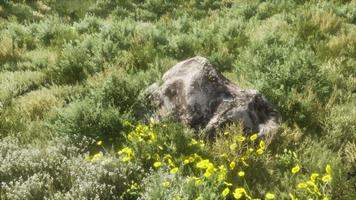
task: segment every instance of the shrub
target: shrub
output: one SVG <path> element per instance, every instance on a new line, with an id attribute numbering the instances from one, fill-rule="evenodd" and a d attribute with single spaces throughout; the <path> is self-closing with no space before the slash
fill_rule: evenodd
<path id="1" fill-rule="evenodd" d="M 90 75 L 97 71 L 99 71 L 102 66 L 98 66 L 100 63 L 96 63 L 89 50 L 82 46 L 80 46 L 70 43 L 65 46 L 61 53 L 59 57 L 59 61 L 57 66 L 49 72 L 53 79 L 61 83 L 75 83 L 80 82 L 86 79 Z"/>
<path id="2" fill-rule="evenodd" d="M 77 137 L 85 136 L 93 138 L 100 138 L 107 141 L 110 139 L 112 142 L 115 137 L 119 143 L 124 138 L 123 131 L 125 130 L 122 123 L 124 119 L 129 117 L 129 116 L 121 114 L 118 110 L 111 106 L 107 107 L 102 106 L 89 98 L 82 99 L 84 100 L 71 103 L 68 107 L 62 109 L 55 115 L 54 115 L 50 121 L 52 125 L 51 126 L 54 130 L 63 135 L 69 135 L 74 139 Z"/>
<path id="3" fill-rule="evenodd" d="M 75 21 L 74 26 L 79 33 L 81 34 L 85 33 L 90 34 L 100 32 L 103 27 L 104 29 L 104 24 L 102 20 L 101 19 L 91 15 L 86 15 L 85 18 L 78 22 L 76 22 Z"/>
<path id="4" fill-rule="evenodd" d="M 60 48 L 69 42 L 74 41 L 79 38 L 79 35 L 74 27 L 70 26 L 70 25 L 63 22 L 63 19 L 60 18 L 55 16 L 51 16 L 37 24 L 33 24 L 32 29 L 32 31 L 43 44 L 47 46 L 53 46 L 59 48 Z"/>
<path id="5" fill-rule="evenodd" d="M 137 97 L 139 96 L 142 89 L 146 84 L 142 80 L 136 79 L 130 76 L 123 76 L 113 75 L 107 79 L 100 90 L 100 99 L 103 104 L 108 106 L 112 105 L 117 107 L 120 112 L 125 112 L 133 110 L 133 106 L 137 106 L 139 100 Z"/>

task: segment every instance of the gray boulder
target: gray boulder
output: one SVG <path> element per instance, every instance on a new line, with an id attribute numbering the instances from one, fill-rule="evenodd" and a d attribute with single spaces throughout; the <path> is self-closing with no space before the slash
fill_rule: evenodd
<path id="1" fill-rule="evenodd" d="M 198 56 L 183 61 L 175 65 L 163 75 L 162 81 L 155 83 L 147 88 L 145 94 L 155 109 L 160 117 L 165 117 L 170 116 L 196 129 L 204 129 L 207 133 L 212 134 L 219 128 L 227 124 L 237 122 L 243 122 L 245 133 L 258 133 L 262 136 L 273 133 L 278 127 L 279 114 L 275 111 L 270 103 L 259 93 L 255 90 L 249 89 L 245 90 L 238 87 L 226 78 L 215 69 L 206 58 Z"/>

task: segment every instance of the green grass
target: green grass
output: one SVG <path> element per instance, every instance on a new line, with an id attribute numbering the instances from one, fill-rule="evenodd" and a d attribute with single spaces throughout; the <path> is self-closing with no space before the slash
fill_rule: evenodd
<path id="1" fill-rule="evenodd" d="M 356 2 L 351 0 L 333 1 L 251 0 L 225 0 L 221 1 L 205 0 L 172 1 L 156 0 L 141 1 L 120 0 L 61 1 L 57 0 L 13 1 L 0 1 L 0 199 L 200 199 L 234 199 L 235 188 L 243 187 L 247 192 L 242 199 L 249 195 L 255 198 L 265 199 L 268 192 L 274 194 L 276 199 L 292 199 L 290 194 L 301 199 L 356 199 L 356 92 Z M 206 56 L 215 67 L 242 88 L 255 88 L 262 92 L 280 112 L 283 120 L 280 129 L 272 141 L 267 140 L 263 154 L 258 156 L 246 153 L 248 148 L 258 149 L 258 143 L 245 142 L 234 147 L 235 140 L 241 133 L 241 126 L 235 125 L 225 128 L 217 139 L 206 141 L 203 133 L 193 131 L 183 125 L 168 119 L 151 127 L 141 123 L 142 113 L 148 109 L 143 93 L 145 88 L 160 78 L 164 72 L 179 61 L 197 55 Z M 320 173 L 320 179 L 314 180 L 322 196 L 297 187 L 298 183 L 305 183 L 313 173 Z M 129 138 L 139 127 L 146 127 L 143 131 L 145 144 Z M 134 151 L 134 156 L 127 162 L 123 161 L 126 153 L 116 153 L 126 147 Z M 330 163 L 332 182 L 322 182 L 321 177 L 327 174 L 324 169 Z M 188 165 L 181 163 L 195 153 L 201 157 Z M 209 160 L 208 168 L 196 167 L 201 160 Z M 215 170 L 209 178 L 203 175 L 212 164 Z M 291 169 L 298 164 L 301 169 L 297 174 L 292 174 Z M 145 140 L 153 133 L 157 136 L 153 143 Z M 245 166 L 240 160 L 248 155 L 249 167 Z M 228 177 L 221 179 L 223 169 L 219 166 L 225 166 Z M 236 170 L 228 167 L 232 161 L 236 161 Z M 237 171 L 245 171 L 244 179 L 238 176 Z M 227 187 L 230 191 L 225 198 L 222 193 Z M 162 166 L 158 168 L 154 167 L 154 163 L 160 161 Z M 198 141 L 195 147 L 190 146 L 192 141 Z M 178 173 L 170 173 L 176 166 Z M 228 187 L 223 181 L 233 184 Z M 224 152 L 228 157 L 223 159 Z"/>

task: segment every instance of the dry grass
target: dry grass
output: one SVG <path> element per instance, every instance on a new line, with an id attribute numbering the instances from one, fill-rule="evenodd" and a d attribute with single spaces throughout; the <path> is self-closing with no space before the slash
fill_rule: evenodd
<path id="1" fill-rule="evenodd" d="M 338 31 L 340 29 L 341 25 L 341 21 L 335 14 L 331 12 L 318 11 L 314 13 L 312 13 L 312 19 L 311 17 L 312 22 L 315 26 L 319 27 L 320 31 L 324 32 L 325 33 L 334 33 Z"/>
<path id="2" fill-rule="evenodd" d="M 4 35 L 0 35 L 0 61 L 14 60 L 19 58 L 22 52 L 14 47 L 12 38 L 7 35 L 3 34 Z"/>
<path id="3" fill-rule="evenodd" d="M 18 98 L 15 103 L 16 108 L 18 112 L 19 113 L 25 117 L 30 119 L 33 120 L 37 119 L 41 119 L 44 117 L 45 113 L 52 109 L 59 107 L 60 107 L 65 103 L 63 97 L 61 98 L 58 97 L 61 88 L 57 87 L 54 87 L 54 88 L 47 89 L 49 88 L 44 88 L 30 92 L 25 95 Z"/>
<path id="4" fill-rule="evenodd" d="M 354 48 L 355 50 L 356 42 L 356 28 L 353 28 L 354 31 L 348 32 L 350 33 L 345 33 L 332 37 L 327 44 L 327 46 L 331 53 L 331 55 L 335 57 L 348 54 L 350 51 L 350 49 Z M 353 51 L 356 52 L 356 50 Z"/>
<path id="5" fill-rule="evenodd" d="M 4 102 L 8 101 L 12 98 L 37 88 L 46 82 L 46 78 L 44 74 L 40 72 L 26 71 L 17 71 L 15 72 L 4 72 L 0 73 L 0 101 Z"/>

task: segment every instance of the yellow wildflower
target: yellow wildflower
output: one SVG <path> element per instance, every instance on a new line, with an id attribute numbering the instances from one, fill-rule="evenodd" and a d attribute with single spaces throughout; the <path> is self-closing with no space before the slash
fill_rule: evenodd
<path id="1" fill-rule="evenodd" d="M 146 154 L 146 159 L 149 160 L 151 159 L 151 155 L 150 154 Z"/>
<path id="2" fill-rule="evenodd" d="M 176 167 L 170 170 L 170 174 L 174 174 L 178 172 L 178 168 Z"/>
<path id="3" fill-rule="evenodd" d="M 243 171 L 239 171 L 238 174 L 238 176 L 243 177 L 245 176 L 245 172 Z"/>
<path id="4" fill-rule="evenodd" d="M 262 155 L 264 152 L 264 150 L 260 148 L 256 150 L 256 152 L 258 155 Z"/>
<path id="5" fill-rule="evenodd" d="M 162 163 L 158 161 L 153 164 L 153 165 L 155 168 L 159 168 L 162 164 Z"/>
<path id="6" fill-rule="evenodd" d="M 224 181 L 224 184 L 227 186 L 232 186 L 234 184 L 227 182 Z"/>
<path id="7" fill-rule="evenodd" d="M 232 151 L 236 149 L 237 148 L 237 144 L 235 143 L 231 144 L 229 147 L 231 151 L 232 149 Z"/>
<path id="8" fill-rule="evenodd" d="M 157 160 L 157 161 L 161 159 L 159 154 L 155 153 L 154 156 L 155 160 Z"/>
<path id="9" fill-rule="evenodd" d="M 202 180 L 198 178 L 198 179 L 195 180 L 195 185 L 198 186 L 202 184 Z"/>
<path id="10" fill-rule="evenodd" d="M 207 168 L 204 174 L 205 177 L 210 177 L 214 172 L 214 167 L 210 167 L 208 168 Z"/>
<path id="11" fill-rule="evenodd" d="M 203 198 L 204 197 L 200 196 L 195 199 L 196 200 L 203 200 Z"/>
<path id="12" fill-rule="evenodd" d="M 201 156 L 197 155 L 199 154 L 194 153 L 193 156 L 194 160 L 202 160 Z"/>
<path id="13" fill-rule="evenodd" d="M 313 188 L 315 194 L 318 194 L 320 197 L 321 194 L 317 186 L 313 181 L 310 180 L 306 182 L 307 185 Z"/>
<path id="14" fill-rule="evenodd" d="M 295 198 L 290 192 L 289 194 L 289 198 L 290 196 L 291 200 L 298 200 L 298 198 Z"/>
<path id="15" fill-rule="evenodd" d="M 266 199 L 270 200 L 275 199 L 275 195 L 271 193 L 266 193 L 265 198 L 266 196 Z"/>
<path id="16" fill-rule="evenodd" d="M 205 169 L 211 167 L 213 165 L 208 159 L 204 159 L 206 160 L 199 161 L 196 165 L 197 168 L 201 169 Z"/>
<path id="17" fill-rule="evenodd" d="M 236 165 L 236 164 L 233 160 L 232 162 L 230 162 L 229 166 L 232 171 L 235 167 Z"/>
<path id="18" fill-rule="evenodd" d="M 224 154 L 220 155 L 220 157 L 227 160 L 228 159 L 228 155 L 226 153 L 222 153 Z"/>
<path id="19" fill-rule="evenodd" d="M 132 132 L 131 134 L 130 132 L 128 135 L 128 140 L 132 142 L 133 140 L 134 142 L 133 136 Z"/>
<path id="20" fill-rule="evenodd" d="M 243 142 L 247 139 L 243 136 L 238 136 L 237 139 L 237 141 L 242 142 Z"/>
<path id="21" fill-rule="evenodd" d="M 103 154 L 104 153 L 100 152 L 94 155 L 93 156 L 91 160 L 91 161 L 95 162 L 102 159 L 103 158 Z"/>
<path id="22" fill-rule="evenodd" d="M 170 182 L 168 181 L 166 181 L 162 183 L 162 186 L 166 188 L 168 188 L 170 186 Z"/>
<path id="23" fill-rule="evenodd" d="M 193 162 L 200 156 L 196 155 L 192 155 L 190 156 L 186 159 L 184 160 L 184 164 L 194 163 Z"/>
<path id="24" fill-rule="evenodd" d="M 192 139 L 189 145 L 190 146 L 198 144 L 198 143 L 199 142 L 194 139 Z"/>
<path id="25" fill-rule="evenodd" d="M 83 159 L 86 161 L 91 161 L 91 157 L 88 155 Z"/>
<path id="26" fill-rule="evenodd" d="M 164 160 L 171 159 L 172 159 L 172 156 L 169 154 L 165 154 L 163 158 Z"/>
<path id="27" fill-rule="evenodd" d="M 172 167 L 175 167 L 175 165 L 173 161 L 171 160 L 173 159 L 168 158 L 167 162 L 168 160 L 168 165 Z"/>
<path id="28" fill-rule="evenodd" d="M 203 160 L 197 163 L 196 167 L 200 169 L 206 169 L 205 173 L 204 174 L 205 177 L 209 177 L 214 173 L 215 169 L 213 164 L 207 159 Z"/>
<path id="29" fill-rule="evenodd" d="M 327 164 L 325 168 L 326 173 L 330 175 L 332 170 L 330 164 Z"/>
<path id="30" fill-rule="evenodd" d="M 315 182 L 317 177 L 320 175 L 317 173 L 312 173 L 310 179 L 311 181 Z"/>
<path id="31" fill-rule="evenodd" d="M 241 197 L 243 197 L 246 193 L 245 189 L 243 188 L 236 188 L 234 191 L 233 195 L 235 199 L 241 199 Z"/>
<path id="32" fill-rule="evenodd" d="M 250 136 L 250 140 L 253 141 L 257 139 L 258 135 L 256 134 L 254 134 Z"/>
<path id="33" fill-rule="evenodd" d="M 191 161 L 188 157 L 187 159 L 184 159 L 183 164 L 187 164 L 191 163 Z"/>
<path id="34" fill-rule="evenodd" d="M 297 163 L 297 165 L 291 169 L 291 172 L 294 174 L 298 173 L 300 171 L 300 167 Z"/>
<path id="35" fill-rule="evenodd" d="M 203 140 L 200 140 L 200 145 L 198 145 L 202 148 L 205 147 L 205 144 Z"/>
<path id="36" fill-rule="evenodd" d="M 329 174 L 327 175 L 326 175 L 322 177 L 322 181 L 326 183 L 330 182 L 332 179 L 332 178 Z"/>
<path id="37" fill-rule="evenodd" d="M 265 142 L 264 141 L 260 141 L 259 146 L 262 150 L 263 149 L 265 148 Z"/>
<path id="38" fill-rule="evenodd" d="M 246 157 L 242 157 L 241 160 L 242 164 L 247 167 L 249 166 L 247 162 L 245 161 L 247 160 Z"/>
<path id="39" fill-rule="evenodd" d="M 307 188 L 307 184 L 302 182 L 303 183 L 299 183 L 297 186 L 298 189 L 303 189 Z"/>
<path id="40" fill-rule="evenodd" d="M 230 193 L 230 189 L 229 188 L 225 188 L 222 193 L 223 197 L 225 197 Z"/>
<path id="41" fill-rule="evenodd" d="M 220 165 L 219 168 L 218 180 L 221 181 L 225 180 L 227 175 L 227 171 L 224 165 Z"/>
<path id="42" fill-rule="evenodd" d="M 122 160 L 125 162 L 130 161 L 135 155 L 134 151 L 130 148 L 128 147 L 126 147 L 124 148 L 118 152 L 118 155 L 122 155 L 125 154 L 125 158 L 124 156 Z"/>
<path id="43" fill-rule="evenodd" d="M 95 143 L 99 146 L 101 146 L 103 143 L 103 141 L 100 140 Z"/>

